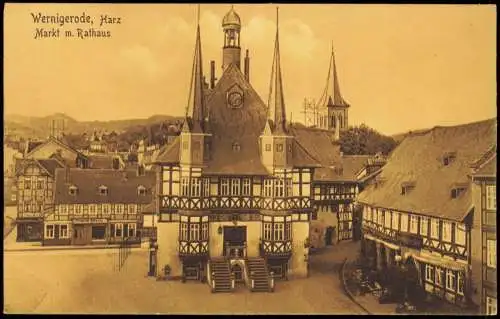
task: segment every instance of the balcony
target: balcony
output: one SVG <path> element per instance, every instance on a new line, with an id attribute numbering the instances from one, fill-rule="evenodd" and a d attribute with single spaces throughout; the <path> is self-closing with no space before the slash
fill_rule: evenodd
<path id="1" fill-rule="evenodd" d="M 290 257 L 292 250 L 292 240 L 283 240 L 279 241 L 277 240 L 273 241 L 269 240 L 261 240 L 261 255 L 268 257 Z"/>
<path id="2" fill-rule="evenodd" d="M 198 241 L 194 240 L 189 241 L 185 240 L 180 240 L 179 238 L 179 248 L 178 253 L 180 257 L 201 257 L 208 256 L 208 240 L 202 240 Z"/>
<path id="3" fill-rule="evenodd" d="M 261 209 L 272 210 L 299 210 L 312 208 L 312 202 L 310 197 L 298 197 L 276 198 L 270 198 L 258 196 L 253 197 L 245 196 L 221 196 L 199 197 L 165 196 L 160 196 L 161 202 L 161 209 L 166 210 L 171 210 L 184 209 L 188 210 L 231 209 L 242 209 L 249 210 L 253 209 L 257 210 Z"/>

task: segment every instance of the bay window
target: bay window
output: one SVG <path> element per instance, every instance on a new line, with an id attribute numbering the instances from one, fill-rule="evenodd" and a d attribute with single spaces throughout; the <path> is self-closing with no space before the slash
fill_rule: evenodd
<path id="1" fill-rule="evenodd" d="M 391 218 L 390 211 L 385 211 L 384 214 L 385 214 L 384 219 L 385 217 L 385 227 L 389 229 L 391 228 Z"/>
<path id="2" fill-rule="evenodd" d="M 234 179 L 231 179 L 231 195 L 236 196 L 240 195 L 240 179 L 236 178 L 232 178 Z"/>
<path id="3" fill-rule="evenodd" d="M 377 209 L 377 224 L 379 225 L 383 225 L 383 216 L 382 211 Z"/>
<path id="4" fill-rule="evenodd" d="M 186 221 L 180 221 L 180 227 L 179 240 L 184 241 L 204 241 L 208 240 L 209 236 L 209 231 L 208 218 L 207 216 L 201 217 L 196 217 L 193 216 L 189 217 L 188 216 Z"/>
<path id="5" fill-rule="evenodd" d="M 274 196 L 277 197 L 283 197 L 285 196 L 284 191 L 284 180 L 280 178 L 275 180 L 274 179 L 275 187 L 275 191 Z"/>
<path id="6" fill-rule="evenodd" d="M 189 196 L 189 178 L 185 177 L 182 177 L 181 180 L 181 196 Z"/>
<path id="7" fill-rule="evenodd" d="M 400 213 L 396 212 L 393 212 L 392 215 L 392 229 L 397 230 L 399 230 L 399 227 Z"/>
<path id="8" fill-rule="evenodd" d="M 281 222 L 273 221 L 268 222 L 263 222 L 263 226 L 262 239 L 266 241 L 286 241 L 291 240 L 291 223 L 288 221 L 279 221 Z"/>
<path id="9" fill-rule="evenodd" d="M 404 213 L 402 213 L 400 217 L 401 221 L 401 231 L 404 232 L 408 232 L 408 214 Z"/>
<path id="10" fill-rule="evenodd" d="M 455 242 L 456 244 L 465 245 L 465 237 L 466 235 L 465 226 L 464 224 L 456 223 L 455 226 Z"/>
<path id="11" fill-rule="evenodd" d="M 250 186 L 250 180 L 249 178 L 245 178 L 243 179 L 242 190 L 242 195 L 245 196 L 249 196 L 251 195 Z"/>
<path id="12" fill-rule="evenodd" d="M 264 193 L 263 196 L 266 197 L 272 197 L 272 179 L 264 179 L 264 185 L 263 189 Z"/>
<path id="13" fill-rule="evenodd" d="M 201 182 L 199 178 L 191 178 L 191 192 L 190 196 L 195 197 L 199 197 L 201 192 Z"/>

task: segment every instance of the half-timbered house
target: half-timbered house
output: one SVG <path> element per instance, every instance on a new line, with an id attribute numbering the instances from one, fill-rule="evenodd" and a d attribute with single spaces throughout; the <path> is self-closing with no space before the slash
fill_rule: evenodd
<path id="1" fill-rule="evenodd" d="M 482 271 L 482 267 L 476 267 L 472 262 L 472 252 L 481 244 L 472 237 L 473 230 L 480 226 L 474 216 L 481 215 L 481 208 L 473 198 L 473 187 L 470 176 L 470 165 L 496 143 L 496 119 L 479 122 L 450 127 L 436 127 L 425 132 L 412 134 L 405 138 L 392 153 L 383 169 L 358 196 L 358 201 L 363 207 L 363 240 L 362 251 L 373 267 L 386 273 L 391 266 L 399 267 L 406 270 L 414 296 L 421 294 L 428 296 L 434 296 L 460 306 L 472 306 L 477 284 L 473 279 L 473 273 Z"/>
<path id="2" fill-rule="evenodd" d="M 53 195 L 55 170 L 64 166 L 61 162 L 55 159 L 17 159 L 16 164 L 17 196 L 17 219 L 16 217 L 17 236 L 16 241 L 41 241 L 43 236 L 43 217 L 45 212 L 53 207 Z"/>
<path id="3" fill-rule="evenodd" d="M 55 170 L 55 183 L 54 208 L 44 216 L 43 245 L 76 245 L 117 243 L 127 239 L 131 242 L 140 242 L 139 230 L 141 229 L 143 220 L 141 212 L 145 206 L 151 203 L 155 186 L 154 173 L 137 170 L 91 169 L 65 168 Z"/>
<path id="4" fill-rule="evenodd" d="M 475 303 L 480 305 L 480 314 L 495 315 L 497 311 L 497 234 L 496 224 L 497 218 L 496 203 L 496 145 L 473 164 L 472 181 L 473 179 L 472 189 L 474 205 L 474 218 L 472 232 L 472 258 L 473 282 L 479 293 L 473 295 Z"/>

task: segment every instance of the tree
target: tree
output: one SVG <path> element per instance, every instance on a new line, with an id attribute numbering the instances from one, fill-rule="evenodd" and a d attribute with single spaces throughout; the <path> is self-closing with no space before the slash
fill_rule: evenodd
<path id="1" fill-rule="evenodd" d="M 363 124 L 359 126 L 350 127 L 347 131 L 341 132 L 340 137 L 341 151 L 347 155 L 374 155 L 379 152 L 385 155 L 389 154 L 397 145 L 397 142 L 391 137 L 383 135 L 371 128 Z"/>

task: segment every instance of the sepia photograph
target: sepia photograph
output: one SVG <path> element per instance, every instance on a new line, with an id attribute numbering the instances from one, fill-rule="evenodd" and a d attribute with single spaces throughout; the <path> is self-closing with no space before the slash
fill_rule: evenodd
<path id="1" fill-rule="evenodd" d="M 220 4 L 5 3 L 3 13 L 4 165 L 3 314 L 207 314 L 451 315 L 497 315 L 496 153 L 497 149 L 496 6 L 490 5 L 330 4 Z"/>

